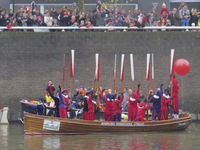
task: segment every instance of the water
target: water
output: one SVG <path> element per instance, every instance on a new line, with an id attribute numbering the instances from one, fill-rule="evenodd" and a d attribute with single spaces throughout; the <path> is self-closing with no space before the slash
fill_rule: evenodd
<path id="1" fill-rule="evenodd" d="M 193 123 L 197 130 L 194 128 L 192 124 L 189 127 L 189 128 L 183 131 L 163 132 L 134 133 L 128 134 L 123 134 L 101 135 L 92 135 L 70 136 L 64 135 L 56 136 L 58 135 L 48 136 L 25 136 L 23 132 L 24 128 L 22 124 L 0 125 L 0 150 L 39 150 L 43 149 L 54 150 L 66 150 L 64 149 L 70 150 L 74 149 L 83 150 L 92 150 L 90 149 L 99 150 L 112 150 L 110 149 L 119 150 L 132 150 L 134 149 L 145 150 L 195 150 L 200 149 L 200 123 Z"/>

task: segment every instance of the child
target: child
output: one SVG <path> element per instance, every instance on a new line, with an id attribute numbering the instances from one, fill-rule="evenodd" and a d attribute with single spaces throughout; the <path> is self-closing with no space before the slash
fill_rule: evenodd
<path id="1" fill-rule="evenodd" d="M 112 94 L 114 99 L 112 103 L 113 112 L 112 117 L 113 117 L 113 121 L 121 121 L 121 116 L 120 103 L 122 103 L 124 97 L 122 92 L 121 96 L 117 96 L 116 98 L 116 95 Z M 117 98 L 119 99 L 116 99 Z"/>
<path id="2" fill-rule="evenodd" d="M 12 27 L 11 22 L 9 22 L 7 26 L 8 30 L 8 32 L 13 32 L 13 30 L 12 29 L 8 29 Z"/>
<path id="3" fill-rule="evenodd" d="M 27 17 L 26 13 L 23 13 L 23 16 L 21 18 L 22 26 L 26 27 L 27 25 L 28 18 Z M 26 29 L 23 31 L 28 31 Z"/>
<path id="4" fill-rule="evenodd" d="M 178 119 L 179 109 L 179 97 L 178 93 L 179 87 L 178 81 L 175 77 L 175 74 L 173 77 L 173 96 L 172 94 L 173 98 L 173 104 L 174 118 L 177 119 Z"/>
<path id="5" fill-rule="evenodd" d="M 33 26 L 37 26 L 37 16 L 35 15 L 33 15 Z"/>
<path id="6" fill-rule="evenodd" d="M 138 110 L 137 103 L 138 103 L 139 95 L 140 88 L 140 84 L 138 84 L 138 86 L 137 93 L 133 93 L 131 98 L 130 96 L 128 100 L 129 100 L 128 117 L 128 121 L 135 121 L 136 119 L 137 114 Z"/>
<path id="7" fill-rule="evenodd" d="M 160 10 L 160 14 L 162 18 L 163 16 L 163 12 L 166 12 L 167 14 L 167 18 L 169 14 L 168 8 L 167 10 L 166 5 L 163 1 L 161 12 Z"/>
<path id="8" fill-rule="evenodd" d="M 154 96 L 150 98 L 149 102 L 153 102 L 153 107 L 152 116 L 152 120 L 156 120 L 156 115 L 158 118 L 158 120 L 160 120 L 160 116 L 161 102 L 161 98 L 163 94 L 163 89 L 162 88 L 163 84 L 161 85 L 160 86 L 160 90 L 158 90 L 156 91 L 156 95 L 154 95 Z"/>
<path id="9" fill-rule="evenodd" d="M 132 20 L 129 24 L 129 27 L 134 27 L 135 26 L 135 22 L 133 21 Z M 129 31 L 136 31 L 134 29 L 130 29 Z"/>
<path id="10" fill-rule="evenodd" d="M 113 96 L 110 94 L 107 95 L 107 98 L 104 97 L 105 91 L 104 93 L 105 89 L 103 89 L 101 93 L 101 99 L 105 102 L 106 106 L 106 109 L 104 111 L 104 117 L 105 121 L 112 121 L 112 113 L 113 115 L 112 102 L 113 101 L 112 98 Z"/>
<path id="11" fill-rule="evenodd" d="M 88 23 L 85 27 L 87 28 L 94 27 L 93 23 L 92 25 L 90 21 L 88 21 Z M 87 29 L 87 32 L 91 32 L 92 30 L 91 29 Z"/>
<path id="12" fill-rule="evenodd" d="M 69 25 L 70 26 L 74 24 L 76 20 L 75 21 L 75 16 L 72 16 L 70 22 L 68 23 Z"/>
<path id="13" fill-rule="evenodd" d="M 72 5 L 72 10 L 76 9 L 78 11 L 77 3 L 75 1 Z"/>
<path id="14" fill-rule="evenodd" d="M 8 14 L 5 14 L 3 21 L 4 19 L 4 21 L 3 25 L 6 26 L 8 25 L 10 21 L 9 22 L 9 18 Z"/>
<path id="15" fill-rule="evenodd" d="M 148 25 L 151 26 L 152 26 L 155 19 L 152 12 L 151 14 L 150 12 L 150 15 L 148 21 L 149 22 Z"/>
<path id="16" fill-rule="evenodd" d="M 152 107 L 150 103 L 148 103 L 148 104 L 145 108 L 145 102 L 142 102 L 139 104 L 140 108 L 138 110 L 138 115 L 137 113 L 136 121 L 147 121 L 145 120 L 144 119 L 144 118 L 146 110 L 150 109 Z"/>
<path id="17" fill-rule="evenodd" d="M 172 99 L 169 95 L 169 91 L 170 90 L 166 89 L 165 88 L 163 96 L 161 98 L 161 115 L 160 120 L 168 120 L 168 104 L 169 106 Z"/>
<path id="18" fill-rule="evenodd" d="M 85 27 L 85 24 L 83 20 L 82 19 L 80 26 L 81 27 Z M 81 29 L 80 32 L 85 32 L 85 30 L 83 29 Z"/>
<path id="19" fill-rule="evenodd" d="M 78 27 L 78 23 L 76 22 L 75 21 L 74 25 L 70 26 L 73 27 Z M 77 29 L 73 29 L 72 32 L 79 32 L 81 31 Z"/>
<path id="20" fill-rule="evenodd" d="M 186 12 L 183 16 L 183 26 L 188 26 L 189 24 L 190 16 L 188 12 L 186 10 Z"/>

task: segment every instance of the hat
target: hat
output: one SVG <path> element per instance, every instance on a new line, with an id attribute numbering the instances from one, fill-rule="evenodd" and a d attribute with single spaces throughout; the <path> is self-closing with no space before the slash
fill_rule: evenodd
<path id="1" fill-rule="evenodd" d="M 41 16 L 38 16 L 37 19 L 41 18 Z"/>
<path id="2" fill-rule="evenodd" d="M 78 89 L 85 88 L 83 86 L 79 86 Z"/>
<path id="3" fill-rule="evenodd" d="M 145 102 L 141 102 L 139 105 L 140 107 L 144 107 L 145 106 Z"/>
<path id="4" fill-rule="evenodd" d="M 181 1 L 181 4 L 185 4 L 185 2 L 183 1 Z"/>
<path id="5" fill-rule="evenodd" d="M 137 93 L 133 93 L 132 96 L 132 98 L 136 99 L 137 97 Z"/>
<path id="6" fill-rule="evenodd" d="M 75 1 L 72 5 L 75 6 L 73 5 L 77 5 L 77 3 Z"/>
<path id="7" fill-rule="evenodd" d="M 163 2 L 162 6 L 166 6 L 167 5 Z"/>
<path id="8" fill-rule="evenodd" d="M 96 3 L 101 3 L 101 1 L 100 0 Z"/>
<path id="9" fill-rule="evenodd" d="M 131 23 L 135 24 L 134 20 L 133 22 L 132 20 Z"/>
<path id="10" fill-rule="evenodd" d="M 63 89 L 62 92 L 63 94 L 63 92 L 67 92 L 68 90 L 67 89 Z"/>
<path id="11" fill-rule="evenodd" d="M 114 94 L 108 94 L 108 98 L 111 99 L 114 97 Z"/>

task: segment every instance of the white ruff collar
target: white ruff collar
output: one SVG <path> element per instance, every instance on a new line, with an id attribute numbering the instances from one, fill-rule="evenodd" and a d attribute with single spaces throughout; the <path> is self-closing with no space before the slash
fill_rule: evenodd
<path id="1" fill-rule="evenodd" d="M 85 95 L 84 98 L 88 98 L 90 97 Z"/>
<path id="2" fill-rule="evenodd" d="M 131 97 L 130 98 L 131 101 L 135 101 L 137 100 Z"/>
<path id="3" fill-rule="evenodd" d="M 68 98 L 70 96 L 66 95 L 63 95 L 62 93 L 63 97 Z"/>
<path id="4" fill-rule="evenodd" d="M 157 99 L 160 97 L 156 95 L 152 96 Z"/>
<path id="5" fill-rule="evenodd" d="M 164 97 L 168 99 L 169 99 L 169 95 L 167 95 L 163 94 Z"/>

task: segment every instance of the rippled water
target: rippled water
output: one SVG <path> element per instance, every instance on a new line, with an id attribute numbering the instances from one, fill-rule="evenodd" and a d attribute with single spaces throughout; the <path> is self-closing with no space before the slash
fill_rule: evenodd
<path id="1" fill-rule="evenodd" d="M 173 150 L 171 149 L 180 150 L 187 150 L 200 149 L 200 123 L 193 123 L 197 130 L 194 128 L 192 124 L 185 131 L 163 132 L 134 133 L 128 134 L 123 134 L 101 135 L 83 135 L 77 136 L 79 135 L 73 136 L 62 135 L 58 136 L 56 135 L 50 136 L 24 136 L 24 129 L 22 124 L 0 125 L 0 150 L 21 150 L 25 149 L 29 150 L 33 149 L 33 150 L 37 149 L 39 150 L 43 149 L 56 150 L 63 150 L 68 149 L 66 150 L 76 149 L 83 150 L 81 149 L 88 150 L 94 149 L 97 150 L 108 150 L 112 149 L 119 150 L 131 150 L 135 149 L 144 150 L 162 150 L 166 149 Z"/>

